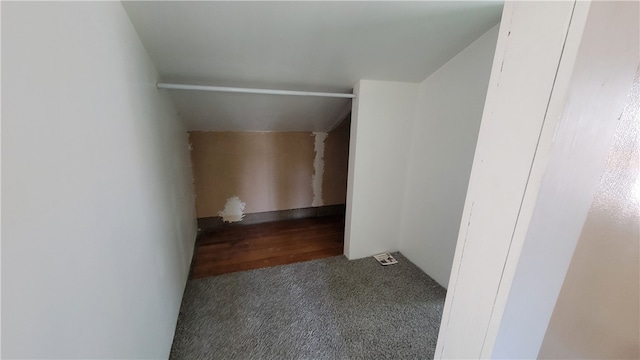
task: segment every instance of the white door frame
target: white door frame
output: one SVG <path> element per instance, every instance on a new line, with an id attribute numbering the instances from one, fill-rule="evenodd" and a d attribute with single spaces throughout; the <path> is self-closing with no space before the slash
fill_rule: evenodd
<path id="1" fill-rule="evenodd" d="M 507 2 L 505 6 L 455 255 L 435 357 L 442 358 L 536 357 L 599 178 L 617 122 L 638 64 L 638 18 L 637 2 L 609 2 L 563 1 L 559 2 Z"/>

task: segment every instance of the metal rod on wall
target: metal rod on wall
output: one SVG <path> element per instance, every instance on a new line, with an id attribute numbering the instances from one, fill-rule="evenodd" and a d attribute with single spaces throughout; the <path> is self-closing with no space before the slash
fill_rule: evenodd
<path id="1" fill-rule="evenodd" d="M 224 92 L 241 93 L 262 94 L 278 95 L 301 96 L 331 97 L 338 98 L 355 98 L 357 95 L 350 93 L 339 93 L 317 92 L 295 91 L 287 90 L 265 89 L 245 88 L 229 87 L 194 85 L 179 84 L 161 83 L 157 83 L 157 88 L 161 89 L 180 90 L 190 90 L 203 91 Z"/>

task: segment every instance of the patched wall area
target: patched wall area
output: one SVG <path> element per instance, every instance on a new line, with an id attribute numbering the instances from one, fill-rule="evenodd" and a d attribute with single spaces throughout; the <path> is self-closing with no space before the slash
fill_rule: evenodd
<path id="1" fill-rule="evenodd" d="M 345 121 L 334 130 L 328 133 L 296 132 L 189 132 L 196 194 L 196 209 L 198 218 L 216 217 L 220 216 L 227 222 L 241 221 L 245 214 L 324 206 L 345 203 L 349 137 L 348 133 L 349 121 Z M 233 216 L 229 216 L 230 206 L 237 203 L 244 206 L 233 206 Z"/>

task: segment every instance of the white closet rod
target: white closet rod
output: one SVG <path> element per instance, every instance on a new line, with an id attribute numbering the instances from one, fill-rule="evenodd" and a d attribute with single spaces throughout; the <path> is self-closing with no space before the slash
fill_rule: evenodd
<path id="1" fill-rule="evenodd" d="M 282 90 L 270 89 L 240 88 L 234 87 L 207 86 L 201 85 L 172 84 L 170 83 L 157 83 L 157 88 L 161 89 L 182 90 L 192 90 L 203 91 L 224 92 L 245 93 L 260 94 L 282 95 L 301 96 L 331 97 L 338 98 L 355 98 L 356 94 L 346 93 L 311 92 L 301 91 Z"/>

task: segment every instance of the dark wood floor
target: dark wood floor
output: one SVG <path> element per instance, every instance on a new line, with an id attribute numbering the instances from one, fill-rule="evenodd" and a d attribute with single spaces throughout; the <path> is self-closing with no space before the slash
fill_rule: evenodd
<path id="1" fill-rule="evenodd" d="M 199 278 L 233 272 L 293 263 L 339 255 L 343 253 L 344 235 L 344 216 L 327 216 L 321 217 L 281 221 L 254 225 L 223 227 L 205 235 L 199 239 L 193 263 L 191 278 Z"/>

